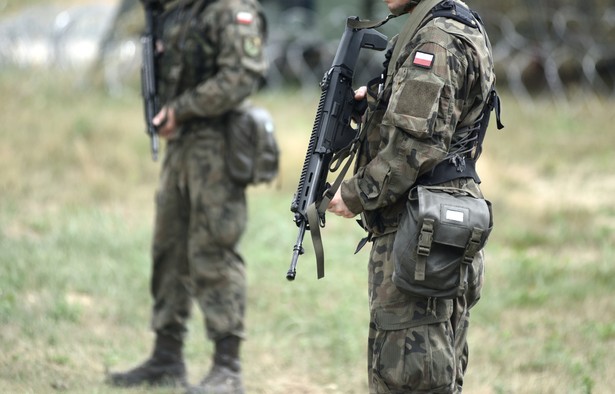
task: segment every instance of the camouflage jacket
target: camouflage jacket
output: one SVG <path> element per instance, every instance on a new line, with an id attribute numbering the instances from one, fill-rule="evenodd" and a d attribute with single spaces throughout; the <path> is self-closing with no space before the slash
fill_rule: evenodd
<path id="1" fill-rule="evenodd" d="M 162 15 L 161 31 L 159 35 L 163 49 L 159 61 L 159 89 L 162 103 L 170 106 L 175 110 L 176 118 L 180 125 L 192 123 L 209 123 L 239 105 L 254 91 L 266 70 L 266 63 L 263 52 L 266 30 L 266 22 L 260 6 L 256 0 L 180 0 L 167 5 L 166 10 Z"/>
<path id="2" fill-rule="evenodd" d="M 409 191 L 419 176 L 429 171 L 447 155 L 452 141 L 464 137 L 455 131 L 473 124 L 479 117 L 495 81 L 495 75 L 490 45 L 482 27 L 475 29 L 453 19 L 440 17 L 431 20 L 421 27 L 402 50 L 384 89 L 380 95 L 378 108 L 371 109 L 367 115 L 372 118 L 367 125 L 366 136 L 358 154 L 354 176 L 341 184 L 342 199 L 353 213 L 363 213 L 363 222 L 369 232 L 380 235 L 395 231 Z"/>

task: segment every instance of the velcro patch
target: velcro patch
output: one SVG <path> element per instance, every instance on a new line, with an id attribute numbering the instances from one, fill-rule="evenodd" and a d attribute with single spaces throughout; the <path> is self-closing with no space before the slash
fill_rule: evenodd
<path id="1" fill-rule="evenodd" d="M 246 36 L 243 41 L 243 45 L 244 53 L 248 56 L 253 58 L 261 55 L 262 49 L 262 41 L 260 37 L 256 36 Z"/>
<path id="2" fill-rule="evenodd" d="M 241 11 L 236 14 L 236 22 L 240 24 L 246 25 L 250 25 L 253 21 L 255 16 L 251 13 L 246 11 Z"/>
<path id="3" fill-rule="evenodd" d="M 432 66 L 434 62 L 435 55 L 433 54 L 428 53 L 419 51 L 417 51 L 414 58 L 413 63 L 415 65 L 419 67 L 430 69 Z"/>

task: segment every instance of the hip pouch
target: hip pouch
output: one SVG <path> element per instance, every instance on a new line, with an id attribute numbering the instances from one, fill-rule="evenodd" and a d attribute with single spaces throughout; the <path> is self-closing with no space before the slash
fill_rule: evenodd
<path id="1" fill-rule="evenodd" d="M 226 162 L 228 174 L 232 180 L 242 185 L 266 183 L 274 180 L 278 173 L 279 157 L 279 150 L 274 131 L 274 123 L 268 111 L 263 108 L 248 104 L 229 112 L 228 121 Z"/>
<path id="2" fill-rule="evenodd" d="M 483 198 L 477 198 L 465 190 L 451 187 L 419 186 L 411 190 L 405 209 L 400 220 L 399 226 L 393 246 L 393 256 L 394 269 L 392 280 L 399 290 L 412 296 L 442 298 L 454 298 L 465 294 L 468 282 L 468 265 L 472 264 L 475 256 L 485 245 L 493 226 L 493 221 L 491 203 Z"/>

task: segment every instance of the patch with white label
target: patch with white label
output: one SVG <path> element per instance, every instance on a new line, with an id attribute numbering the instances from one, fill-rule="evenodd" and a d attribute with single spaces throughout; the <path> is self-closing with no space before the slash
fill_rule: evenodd
<path id="1" fill-rule="evenodd" d="M 413 63 L 414 65 L 419 67 L 428 69 L 432 68 L 434 62 L 435 56 L 434 54 L 427 53 L 425 52 L 417 51 L 414 57 Z"/>
<path id="2" fill-rule="evenodd" d="M 464 221 L 464 214 L 463 212 L 449 209 L 447 209 L 445 215 L 446 219 L 452 221 L 463 223 Z"/>

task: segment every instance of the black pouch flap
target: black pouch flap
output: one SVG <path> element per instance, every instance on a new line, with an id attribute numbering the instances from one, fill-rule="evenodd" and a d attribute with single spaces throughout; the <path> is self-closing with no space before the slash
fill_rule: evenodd
<path id="1" fill-rule="evenodd" d="M 393 247 L 394 272 L 392 279 L 400 291 L 414 296 L 444 298 L 454 298 L 464 293 L 467 288 L 467 265 L 472 263 L 475 256 L 485 245 L 493 226 L 491 204 L 485 199 L 476 197 L 461 189 L 430 186 L 419 186 L 411 192 L 401 219 Z"/>
<path id="2" fill-rule="evenodd" d="M 483 231 L 485 241 L 492 227 L 492 219 L 490 203 L 484 199 L 480 199 L 463 192 L 459 189 L 419 186 L 417 190 L 418 196 L 418 219 L 420 224 L 426 217 L 434 220 L 434 227 L 433 242 L 465 249 L 469 241 L 473 230 L 478 229 Z"/>

